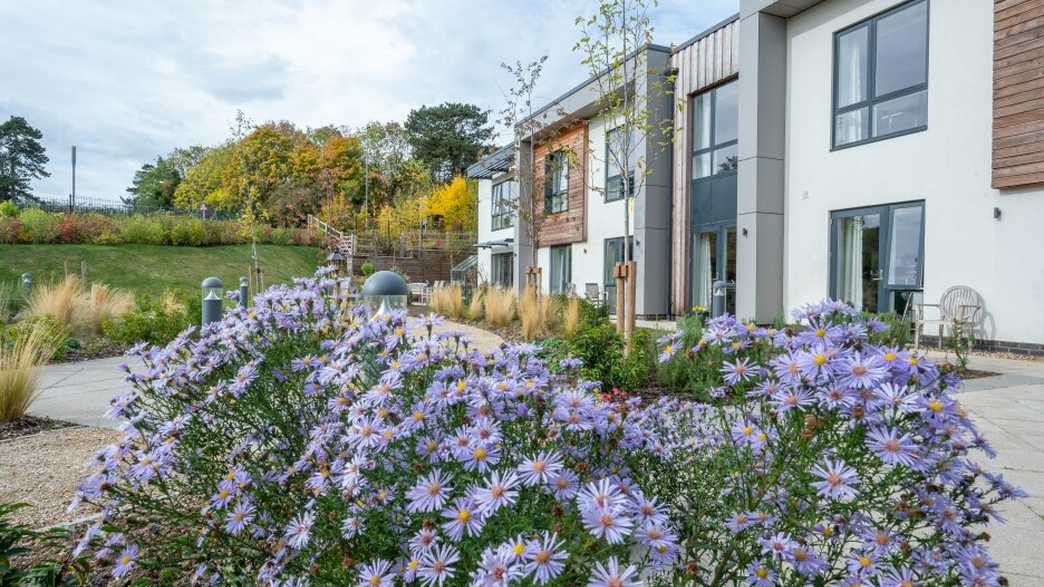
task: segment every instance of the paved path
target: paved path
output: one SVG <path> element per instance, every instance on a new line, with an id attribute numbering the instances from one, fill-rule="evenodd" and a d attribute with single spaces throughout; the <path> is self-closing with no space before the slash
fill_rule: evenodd
<path id="1" fill-rule="evenodd" d="M 135 371 L 143 369 L 141 362 L 132 357 L 116 357 L 45 366 L 41 375 L 41 392 L 30 409 L 31 414 L 48 417 L 90 426 L 117 429 L 121 422 L 105 417 L 112 398 L 131 390 L 130 385 L 124 381 L 124 373 L 118 366 L 122 363 L 130 363 Z M 463 331 L 476 347 L 486 352 L 494 351 L 503 341 L 500 336 L 478 328 L 451 322 L 447 322 L 435 328 L 434 332 Z M 422 329 L 416 327 L 410 330 L 413 335 L 422 334 Z"/>

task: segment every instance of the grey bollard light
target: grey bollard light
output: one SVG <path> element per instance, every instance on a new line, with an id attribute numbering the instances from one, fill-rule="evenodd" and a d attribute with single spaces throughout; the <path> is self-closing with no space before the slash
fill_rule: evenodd
<path id="1" fill-rule="evenodd" d="M 30 293 L 32 285 L 32 277 L 30 272 L 24 272 L 21 277 L 22 286 L 25 294 L 27 295 Z"/>
<path id="2" fill-rule="evenodd" d="M 203 294 L 201 322 L 203 326 L 220 320 L 222 315 L 223 303 L 222 295 L 223 291 L 223 283 L 218 277 L 207 277 L 201 284 Z"/>
<path id="3" fill-rule="evenodd" d="M 239 306 L 244 308 L 248 306 L 249 286 L 249 281 L 247 277 L 241 276 L 239 283 Z"/>
<path id="4" fill-rule="evenodd" d="M 717 317 L 723 315 L 725 312 L 725 307 L 726 283 L 720 279 L 713 282 L 712 291 L 712 316 Z"/>

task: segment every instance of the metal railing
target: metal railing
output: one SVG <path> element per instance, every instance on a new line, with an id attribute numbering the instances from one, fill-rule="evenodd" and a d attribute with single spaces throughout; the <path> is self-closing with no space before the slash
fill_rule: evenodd
<path id="1" fill-rule="evenodd" d="M 14 202 L 20 209 L 35 208 L 54 213 L 94 213 L 108 215 L 130 215 L 134 214 L 151 215 L 161 214 L 202 217 L 205 212 L 201 210 L 172 208 L 142 205 L 120 199 L 115 200 L 78 196 L 74 199 L 69 197 L 38 195 L 33 199 L 18 198 Z M 230 213 L 207 210 L 205 214 L 207 219 L 227 219 L 232 218 L 236 215 Z"/>

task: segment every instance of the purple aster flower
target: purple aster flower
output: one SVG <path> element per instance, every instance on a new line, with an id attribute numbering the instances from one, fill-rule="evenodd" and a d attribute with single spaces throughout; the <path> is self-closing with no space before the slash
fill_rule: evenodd
<path id="1" fill-rule="evenodd" d="M 478 489 L 475 493 L 474 497 L 481 513 L 487 516 L 504 506 L 514 504 L 518 496 L 517 487 L 519 483 L 518 475 L 512 471 L 503 474 L 494 471 L 490 476 L 485 487 Z"/>
<path id="2" fill-rule="evenodd" d="M 467 452 L 463 452 L 461 456 L 467 470 L 481 473 L 485 473 L 489 469 L 490 465 L 494 465 L 499 462 L 500 456 L 499 448 L 483 444 L 475 443 Z"/>
<path id="3" fill-rule="evenodd" d="M 570 469 L 562 468 L 556 475 L 552 476 L 549 484 L 555 498 L 560 502 L 565 502 L 570 500 L 578 494 L 578 476 Z"/>
<path id="4" fill-rule="evenodd" d="M 132 570 L 136 563 L 139 549 L 136 544 L 129 544 L 124 548 L 116 558 L 112 574 L 115 579 L 120 579 Z"/>
<path id="5" fill-rule="evenodd" d="M 487 548 L 483 553 L 478 565 L 472 576 L 472 585 L 478 585 L 484 587 L 506 587 L 512 582 L 521 579 L 523 575 L 523 566 L 515 563 L 511 558 L 510 554 L 497 551 Z"/>
<path id="6" fill-rule="evenodd" d="M 873 551 L 854 551 L 848 558 L 846 566 L 849 572 L 854 575 L 861 577 L 866 577 L 876 575 L 877 569 L 878 555 Z"/>
<path id="7" fill-rule="evenodd" d="M 357 587 L 392 587 L 395 574 L 391 571 L 391 563 L 382 559 L 378 559 L 373 562 L 362 567 L 359 573 Z"/>
<path id="8" fill-rule="evenodd" d="M 442 511 L 442 516 L 448 520 L 441 527 L 453 541 L 460 541 L 465 535 L 472 536 L 478 535 L 482 527 L 482 517 L 473 500 L 469 498 L 457 498 L 452 506 Z"/>
<path id="9" fill-rule="evenodd" d="M 724 382 L 729 385 L 734 385 L 748 381 L 757 375 L 761 368 L 756 363 L 752 363 L 746 358 L 737 358 L 734 363 L 724 362 L 723 366 L 720 370 L 724 377 Z"/>
<path id="10" fill-rule="evenodd" d="M 908 568 L 886 569 L 878 578 L 880 587 L 915 587 L 917 584 L 912 570 Z"/>
<path id="11" fill-rule="evenodd" d="M 583 510 L 583 523 L 586 529 L 594 536 L 605 539 L 610 544 L 621 544 L 630 533 L 634 522 L 619 509 L 607 509 L 592 507 Z"/>
<path id="12" fill-rule="evenodd" d="M 776 572 L 766 564 L 762 562 L 753 562 L 747 566 L 747 584 L 753 587 L 772 587 L 776 585 Z"/>
<path id="13" fill-rule="evenodd" d="M 411 552 L 415 555 L 428 552 L 431 548 L 435 546 L 437 542 L 437 534 L 435 528 L 421 528 L 414 537 L 410 540 L 409 545 Z"/>
<path id="14" fill-rule="evenodd" d="M 256 512 L 256 510 L 252 502 L 249 498 L 244 498 L 239 501 L 233 510 L 226 515 L 224 530 L 230 534 L 237 535 L 247 528 L 253 520 Z"/>
<path id="15" fill-rule="evenodd" d="M 306 512 L 290 522 L 285 529 L 285 536 L 288 546 L 296 550 L 300 550 L 306 547 L 311 537 L 311 531 L 315 516 L 312 512 Z"/>
<path id="16" fill-rule="evenodd" d="M 872 388 L 883 381 L 889 371 L 880 356 L 872 354 L 865 356 L 857 353 L 853 356 L 844 360 L 842 365 L 837 369 L 841 377 L 841 383 L 852 388 Z"/>
<path id="17" fill-rule="evenodd" d="M 823 481 L 813 482 L 812 486 L 816 488 L 820 496 L 836 500 L 850 500 L 858 494 L 858 490 L 853 487 L 859 481 L 855 470 L 849 467 L 841 460 L 827 460 L 825 464 L 817 464 L 812 469 L 812 473 L 822 479 Z"/>
<path id="18" fill-rule="evenodd" d="M 836 350 L 822 345 L 817 345 L 810 350 L 797 352 L 797 363 L 800 369 L 802 376 L 812 381 L 820 381 L 832 373 L 832 366 L 831 361 L 835 356 Z"/>
<path id="19" fill-rule="evenodd" d="M 867 445 L 884 463 L 892 465 L 899 464 L 912 468 L 917 458 L 917 446 L 909 434 L 900 434 L 894 429 L 879 427 L 869 432 L 867 438 Z"/>
<path id="20" fill-rule="evenodd" d="M 526 459 L 516 468 L 521 476 L 522 483 L 528 486 L 534 486 L 547 483 L 555 474 L 563 468 L 560 455 L 555 451 L 540 452 L 536 457 Z"/>
<path id="21" fill-rule="evenodd" d="M 598 481 L 589 483 L 581 492 L 577 499 L 581 511 L 596 510 L 619 510 L 624 506 L 626 497 L 619 489 L 617 485 L 611 482 L 607 477 Z"/>
<path id="22" fill-rule="evenodd" d="M 588 583 L 588 587 L 641 587 L 643 583 L 638 575 L 638 571 L 635 566 L 629 565 L 624 568 L 619 564 L 615 556 L 611 556 L 605 565 L 600 562 L 596 563 Z"/>
<path id="23" fill-rule="evenodd" d="M 787 554 L 786 558 L 794 567 L 799 573 L 807 577 L 817 576 L 823 573 L 827 569 L 829 565 L 810 548 L 802 545 L 793 545 Z"/>
<path id="24" fill-rule="evenodd" d="M 563 543 L 558 538 L 557 534 L 544 531 L 542 538 L 531 542 L 525 557 L 526 561 L 524 571 L 527 576 L 531 575 L 536 583 L 542 585 L 557 577 L 564 568 L 564 561 L 568 558 L 568 554 L 562 550 Z"/>
<path id="25" fill-rule="evenodd" d="M 745 512 L 741 512 L 732 516 L 726 525 L 732 533 L 737 534 L 750 527 L 754 522 Z"/>
<path id="26" fill-rule="evenodd" d="M 788 534 L 778 533 L 774 535 L 761 540 L 762 552 L 769 555 L 775 560 L 784 560 L 788 552 L 795 544 Z"/>
<path id="27" fill-rule="evenodd" d="M 448 579 L 454 576 L 453 564 L 459 560 L 459 552 L 450 545 L 443 545 L 435 548 L 423 555 L 417 573 L 426 587 L 434 585 L 441 586 Z"/>
<path id="28" fill-rule="evenodd" d="M 431 512 L 442 508 L 446 503 L 452 488 L 449 484 L 453 477 L 436 469 L 420 480 L 405 496 L 411 501 L 407 506 L 407 510 L 411 512 Z"/>
<path id="29" fill-rule="evenodd" d="M 807 390 L 800 388 L 792 387 L 781 390 L 772 397 L 772 404 L 776 407 L 779 412 L 786 412 L 792 409 L 801 409 L 813 405 L 815 401 L 812 395 Z"/>

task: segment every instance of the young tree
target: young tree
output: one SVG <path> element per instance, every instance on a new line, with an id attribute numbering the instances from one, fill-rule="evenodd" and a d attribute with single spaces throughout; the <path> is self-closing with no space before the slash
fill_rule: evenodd
<path id="1" fill-rule="evenodd" d="M 500 123 L 511 131 L 512 145 L 516 163 L 514 171 L 519 187 L 515 200 L 508 203 L 516 214 L 519 230 L 524 232 L 516 246 L 528 248 L 527 257 L 535 263 L 536 238 L 541 217 L 537 212 L 534 195 L 534 174 L 532 169 L 535 147 L 534 141 L 530 139 L 540 126 L 534 118 L 533 95 L 548 56 L 544 55 L 524 65 L 520 60 L 512 65 L 502 62 L 501 67 L 511 76 L 511 86 L 504 92 L 505 105 L 501 112 Z M 524 174 L 517 163 L 524 156 L 530 167 Z M 523 153 L 523 143 L 525 143 L 525 153 Z M 519 257 L 524 258 L 519 250 Z M 528 267 L 520 267 L 520 271 Z"/>
<path id="2" fill-rule="evenodd" d="M 0 125 L 0 201 L 7 201 L 19 196 L 34 200 L 29 181 L 51 176 L 44 167 L 49 160 L 41 143 L 42 132 L 31 126 L 24 117 L 11 116 L 9 120 Z"/>
<path id="3" fill-rule="evenodd" d="M 641 149 L 643 137 L 647 141 L 655 128 L 650 118 L 649 92 L 639 81 L 649 68 L 642 49 L 652 42 L 653 29 L 648 13 L 650 7 L 655 7 L 657 0 L 600 0 L 597 11 L 591 16 L 575 19 L 582 35 L 573 49 L 581 54 L 581 61 L 589 70 L 596 85 L 600 115 L 615 123 L 614 144 L 610 146 L 605 164 L 619 175 L 624 199 L 624 243 L 631 243 L 631 217 L 635 194 L 639 194 L 647 173 L 645 157 Z M 629 266 L 627 296 L 634 290 L 635 269 L 631 247 L 624 245 L 624 261 Z M 625 334 L 629 337 L 634 329 L 634 299 L 628 299 L 626 317 L 617 317 L 625 326 Z M 633 180 L 628 173 L 634 165 Z"/>
<path id="4" fill-rule="evenodd" d="M 409 143 L 414 157 L 426 164 L 435 182 L 447 182 L 457 175 L 463 175 L 467 167 L 478 160 L 493 138 L 494 130 L 488 123 L 488 113 L 473 104 L 447 103 L 436 106 L 423 106 L 410 112 L 405 123 Z"/>

